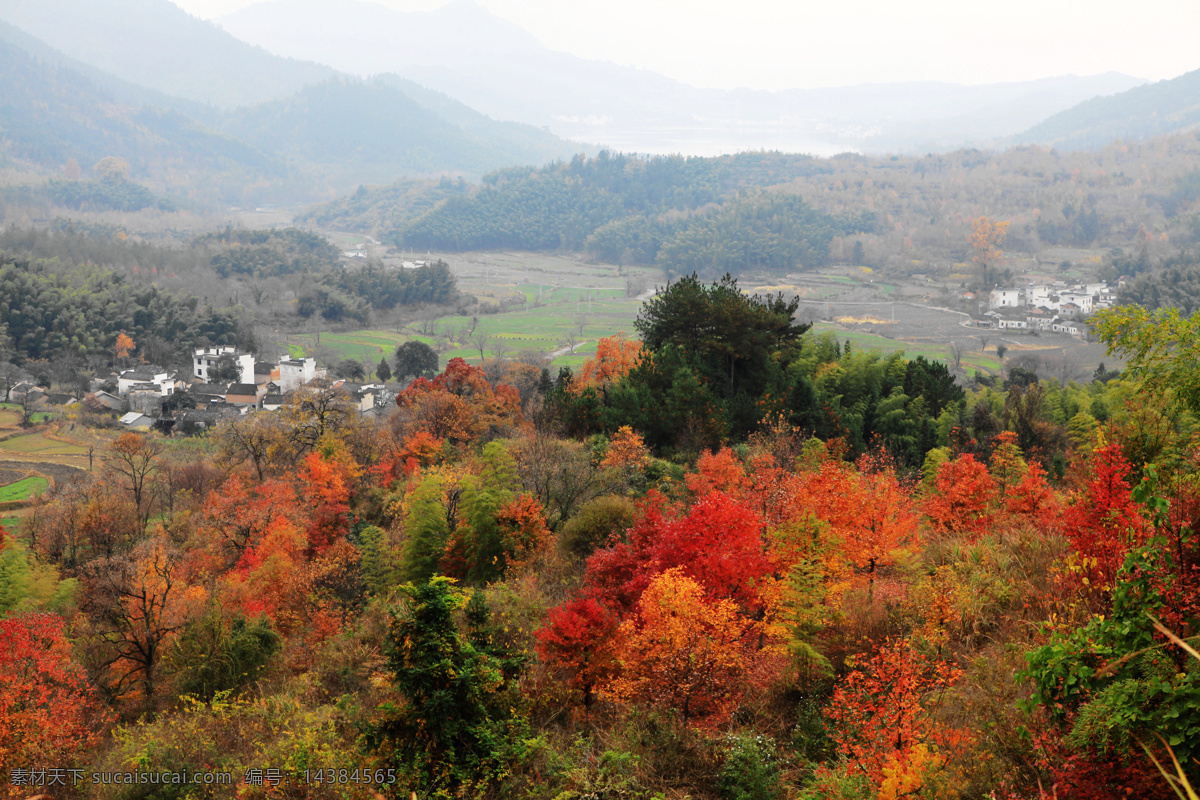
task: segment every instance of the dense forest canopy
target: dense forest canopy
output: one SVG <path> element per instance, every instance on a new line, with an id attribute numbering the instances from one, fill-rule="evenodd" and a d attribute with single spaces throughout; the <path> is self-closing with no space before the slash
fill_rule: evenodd
<path id="1" fill-rule="evenodd" d="M 340 252 L 321 236 L 292 228 L 267 230 L 227 229 L 190 238 L 184 245 L 136 240 L 117 227 L 60 220 L 48 229 L 9 228 L 0 233 L 9 357 L 13 360 L 110 357 L 119 331 L 134 337 L 142 357 L 162 363 L 179 363 L 193 345 L 236 344 L 251 350 L 255 318 L 295 323 L 319 313 L 331 323 L 351 319 L 365 324 L 373 310 L 387 311 L 404 306 L 454 304 L 460 297 L 448 265 L 440 261 L 414 269 L 389 269 L 375 263 L 343 268 Z M 246 307 L 215 308 L 195 294 L 212 291 L 215 282 L 237 280 L 246 288 L 249 301 L 257 297 L 256 312 L 248 314 Z M 274 311 L 261 302 L 284 278 L 292 282 L 295 302 Z"/>
<path id="2" fill-rule="evenodd" d="M 192 346 L 235 342 L 250 345 L 234 311 L 202 307 L 195 298 L 177 299 L 152 287 L 131 286 L 119 276 L 98 270 L 81 270 L 67 276 L 25 262 L 7 261 L 0 268 L 0 317 L 4 319 L 5 347 L 16 360 L 84 358 L 111 354 L 119 332 L 130 334 L 145 346 L 176 361 Z"/>
<path id="3" fill-rule="evenodd" d="M 283 409 L 222 421 L 203 454 L 152 433 L 113 435 L 95 472 L 50 494 L 0 547 L 0 665 L 25 665 L 0 671 L 0 734 L 16 744 L 0 753 L 6 774 L 30 759 L 60 757 L 98 772 L 203 764 L 239 776 L 211 796 L 271 796 L 248 772 L 271 762 L 296 796 L 362 798 L 439 792 L 475 797 L 553 797 L 611 787 L 628 796 L 677 791 L 708 798 L 1030 797 L 1047 784 L 1099 799 L 1119 784 L 1150 800 L 1175 796 L 1138 741 L 1193 775 L 1200 668 L 1182 647 L 1196 632 L 1195 396 L 1171 403 L 1173 387 L 1195 364 L 1146 362 L 1160 371 L 1148 387 L 1122 377 L 1086 385 L 1037 380 L 963 390 L 937 364 L 861 353 L 795 324 L 783 298 L 746 297 L 730 277 L 710 284 L 693 277 L 673 282 L 640 319 L 645 345 L 614 337 L 575 375 L 528 380 L 529 364 L 452 362 L 403 388 L 386 417 L 362 417 L 342 389 L 318 383 L 289 398 Z M 654 398 L 659 414 L 688 413 L 673 438 L 656 443 L 641 434 L 642 409 L 609 401 L 643 384 L 655 364 L 670 366 L 678 394 Z M 1118 350 L 1155 345 L 1169 352 L 1195 332 L 1165 318 L 1159 326 L 1114 314 L 1106 335 Z M 697 422 L 740 394 L 777 412 L 746 428 L 701 429 Z M 583 404 L 598 408 L 601 426 L 584 439 L 564 436 Z M 780 379 L 810 385 L 780 394 Z M 137 797 L 118 787 L 95 797 Z"/>
<path id="4" fill-rule="evenodd" d="M 672 157 L 642 159 L 605 152 L 592 159 L 580 158 L 546 167 L 503 170 L 487 175 L 476 194 L 449 196 L 443 202 L 385 235 L 398 246 L 455 251 L 478 249 L 589 250 L 603 258 L 663 265 L 671 274 L 696 269 L 711 277 L 749 266 L 775 267 L 825 263 L 831 238 L 864 230 L 872 224 L 869 215 L 835 220 L 808 206 L 798 197 L 738 196 L 739 191 L 788 181 L 826 169 L 816 159 L 772 153 L 751 153 L 715 159 Z M 731 230 L 740 234 L 728 241 Z"/>
<path id="5" fill-rule="evenodd" d="M 849 153 L 821 160 L 771 153 L 751 153 L 715 158 L 641 158 L 610 154 L 542 167 L 502 170 L 473 185 L 404 182 L 384 187 L 361 187 L 352 196 L 306 211 L 305 220 L 325 219 L 343 229 L 369 232 L 399 247 L 453 251 L 496 248 L 582 253 L 600 262 L 658 265 L 676 277 L 696 271 L 708 279 L 755 270 L 775 272 L 829 264 L 856 264 L 908 273 L 950 268 L 972 257 L 967 241 L 972 221 L 982 216 L 1010 221 L 1005 250 L 1041 265 L 1046 249 L 1121 249 L 1150 270 L 1200 241 L 1194 164 L 1200 156 L 1200 138 L 1190 133 L 1139 142 L 1118 142 L 1094 152 L 1064 152 L 1029 145 L 997 153 L 975 150 L 877 159 Z"/>

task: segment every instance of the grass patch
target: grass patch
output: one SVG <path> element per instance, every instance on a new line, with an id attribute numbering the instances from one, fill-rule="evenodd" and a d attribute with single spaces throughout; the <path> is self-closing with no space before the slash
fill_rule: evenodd
<path id="1" fill-rule="evenodd" d="M 294 357 L 302 357 L 319 348 L 323 354 L 336 360 L 340 360 L 348 358 L 356 360 L 365 358 L 377 363 L 379 358 L 386 354 L 390 358 L 400 344 L 415 337 L 404 334 L 384 332 L 376 330 L 364 330 L 336 333 L 321 333 L 319 346 L 315 334 L 304 334 L 293 337 L 301 344 L 293 344 L 289 347 Z"/>
<path id="2" fill-rule="evenodd" d="M 20 424 L 21 420 L 21 406 L 11 403 L 0 403 L 0 427 L 14 427 Z M 30 418 L 32 423 L 36 424 L 53 419 L 57 414 L 50 412 L 34 412 Z"/>
<path id="3" fill-rule="evenodd" d="M 439 341 L 446 346 L 440 354 L 440 363 L 444 366 L 451 358 L 460 357 L 476 364 L 480 359 L 479 350 L 471 340 L 470 330 L 487 335 L 491 340 L 485 347 L 486 358 L 494 357 L 497 351 L 510 358 L 527 349 L 547 354 L 565 347 L 568 334 L 577 342 L 588 342 L 572 355 L 555 358 L 554 365 L 577 368 L 594 352 L 597 339 L 623 332 L 631 337 L 635 335 L 634 322 L 643 304 L 634 298 L 626 298 L 622 289 L 592 290 L 591 312 L 584 292 L 583 301 L 555 302 L 522 310 L 496 314 L 442 317 L 435 322 L 436 336 L 423 335 L 410 327 L 399 333 L 375 329 L 321 334 L 319 349 L 323 356 L 335 361 L 347 358 L 375 363 L 383 356 L 391 358 L 399 345 L 414 339 L 436 347 Z M 293 338 L 301 344 L 292 347 L 305 349 L 309 354 L 318 349 L 315 334 L 302 334 Z M 536 285 L 531 291 L 536 296 Z"/>
<path id="4" fill-rule="evenodd" d="M 900 351 L 910 360 L 920 356 L 947 364 L 951 363 L 948 344 L 908 341 L 892 339 L 875 334 L 859 331 L 847 330 L 827 323 L 820 322 L 813 324 L 812 335 L 820 335 L 827 332 L 843 343 L 849 340 L 853 348 L 867 350 L 885 355 Z M 962 354 L 961 365 L 966 372 L 981 371 L 987 374 L 998 374 L 1002 368 L 994 353 L 988 354 L 977 351 L 967 350 Z"/>
<path id="5" fill-rule="evenodd" d="M 86 454 L 86 448 L 49 439 L 41 434 L 30 434 L 0 441 L 0 450 L 17 453 L 47 455 L 75 455 Z"/>
<path id="6" fill-rule="evenodd" d="M 48 488 L 49 484 L 46 478 L 38 476 L 31 476 L 0 487 L 0 502 L 22 501 L 28 499 L 31 495 L 40 494 Z"/>

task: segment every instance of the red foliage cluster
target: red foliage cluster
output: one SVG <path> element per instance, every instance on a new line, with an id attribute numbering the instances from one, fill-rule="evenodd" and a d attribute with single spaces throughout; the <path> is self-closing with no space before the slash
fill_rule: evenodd
<path id="1" fill-rule="evenodd" d="M 67 757 L 78 753 L 99 737 L 97 697 L 76 662 L 61 618 L 53 614 L 32 613 L 0 620 L 0 774 L 7 775 L 13 767 L 67 763 Z"/>
<path id="2" fill-rule="evenodd" d="M 480 367 L 468 365 L 461 357 L 450 360 L 444 372 L 432 379 L 418 378 L 397 396 L 397 405 L 405 411 L 413 429 L 426 431 L 430 436 L 457 444 L 474 440 L 487 431 L 511 428 L 522 421 L 519 391 L 508 384 L 491 385 Z"/>

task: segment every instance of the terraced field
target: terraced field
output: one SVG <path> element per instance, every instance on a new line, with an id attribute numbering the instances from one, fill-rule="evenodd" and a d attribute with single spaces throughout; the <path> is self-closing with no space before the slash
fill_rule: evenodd
<path id="1" fill-rule="evenodd" d="M 49 482 L 45 477 L 37 476 L 31 476 L 0 486 L 0 503 L 27 500 L 32 496 L 43 492 L 49 487 Z"/>
<path id="2" fill-rule="evenodd" d="M 40 433 L 32 433 L 27 435 L 17 436 L 0 441 L 0 451 L 24 455 L 60 456 L 67 455 L 86 455 L 88 448 L 78 445 L 65 443 L 51 439 Z"/>

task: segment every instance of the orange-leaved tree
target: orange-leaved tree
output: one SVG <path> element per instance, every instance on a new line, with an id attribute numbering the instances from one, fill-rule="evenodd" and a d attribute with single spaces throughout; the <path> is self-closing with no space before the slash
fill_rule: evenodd
<path id="1" fill-rule="evenodd" d="M 136 545 L 128 554 L 93 562 L 85 573 L 83 609 L 87 612 L 100 652 L 100 665 L 107 673 L 113 691 L 119 696 L 133 683 L 140 684 L 144 701 L 149 705 L 155 698 L 158 677 L 169 643 L 186 624 L 201 613 L 207 594 L 203 587 L 189 582 L 183 562 L 183 554 L 173 546 L 160 527 L 154 535 Z"/>
<path id="2" fill-rule="evenodd" d="M 209 493 L 205 506 L 203 532 L 213 534 L 222 549 L 232 549 L 232 561 L 240 559 L 247 548 L 255 547 L 272 522 L 281 518 L 295 519 L 305 514 L 299 504 L 295 488 L 288 482 L 277 479 L 270 479 L 256 486 L 247 487 L 243 477 L 235 473 L 217 489 Z"/>
<path id="3" fill-rule="evenodd" d="M 641 471 L 649 462 L 649 451 L 644 442 L 643 437 L 629 426 L 621 426 L 613 436 L 601 464 L 602 467 L 630 473 Z"/>
<path id="4" fill-rule="evenodd" d="M 610 385 L 618 381 L 630 372 L 640 361 L 642 345 L 640 341 L 627 339 L 623 331 L 616 335 L 599 339 L 595 355 L 586 361 L 579 375 L 571 381 L 569 390 L 575 395 L 590 387 L 602 392 Z"/>
<path id="5" fill-rule="evenodd" d="M 134 340 L 123 331 L 116 336 L 114 348 L 114 353 L 117 360 L 122 361 L 126 360 L 134 350 L 135 344 Z"/>
<path id="6" fill-rule="evenodd" d="M 606 687 L 609 694 L 619 701 L 633 701 L 680 713 L 684 723 L 713 728 L 725 722 L 743 693 L 744 677 L 753 661 L 752 623 L 740 616 L 734 602 L 707 598 L 704 589 L 678 569 L 670 569 L 651 580 L 631 616 L 618 631 L 621 674 Z"/>
<path id="7" fill-rule="evenodd" d="M 858 470 L 836 461 L 824 461 L 816 471 L 801 475 L 798 489 L 791 499 L 790 517 L 799 519 L 808 514 L 830 525 L 832 536 L 841 540 L 844 552 L 855 568 L 865 574 L 869 585 L 873 585 L 877 569 L 891 564 L 894 551 L 914 545 L 917 539 L 918 521 L 909 489 L 900 482 L 894 469 L 863 459 Z"/>
<path id="8" fill-rule="evenodd" d="M 730 448 L 724 447 L 714 454 L 709 450 L 703 451 L 697 461 L 697 472 L 686 476 L 687 487 L 698 497 L 713 491 L 720 491 L 735 497 L 740 497 L 750 484 L 743 465 Z"/>
<path id="9" fill-rule="evenodd" d="M 1006 235 L 1010 223 L 994 221 L 984 215 L 972 220 L 972 232 L 966 236 L 974 251 L 973 260 L 980 268 L 982 285 L 985 291 L 990 288 L 989 277 L 989 270 L 1000 263 L 1002 256 L 1000 246 Z"/>
<path id="10" fill-rule="evenodd" d="M 982 531 L 990 524 L 992 517 L 990 506 L 996 495 L 995 481 L 984 464 L 975 460 L 972 454 L 961 454 L 955 459 L 943 462 L 938 467 L 934 483 L 934 493 L 925 501 L 924 510 L 934 528 L 940 531 L 959 531 L 976 534 Z"/>
<path id="11" fill-rule="evenodd" d="M 515 388 L 506 384 L 492 385 L 481 368 L 469 365 L 462 358 L 454 358 L 448 363 L 445 371 L 433 379 L 418 378 L 397 396 L 397 405 L 402 409 L 398 422 L 411 432 L 425 430 L 435 438 L 447 440 L 455 444 L 472 441 L 487 432 L 500 433 L 508 431 L 522 422 L 520 396 Z"/>
<path id="12" fill-rule="evenodd" d="M 945 767 L 952 749 L 965 744 L 966 734 L 935 721 L 934 716 L 948 689 L 961 675 L 961 670 L 941 658 L 924 656 L 906 640 L 889 640 L 855 666 L 836 687 L 830 703 L 824 713 L 831 726 L 832 738 L 853 769 L 862 773 L 883 796 L 897 797 L 916 794 L 932 774 Z"/>
<path id="13" fill-rule="evenodd" d="M 358 465 L 343 452 L 330 453 L 312 452 L 305 457 L 305 465 L 300 477 L 300 489 L 309 502 L 311 519 L 308 531 L 308 546 L 310 554 L 322 550 L 349 532 L 349 500 L 353 482 L 360 473 Z"/>

